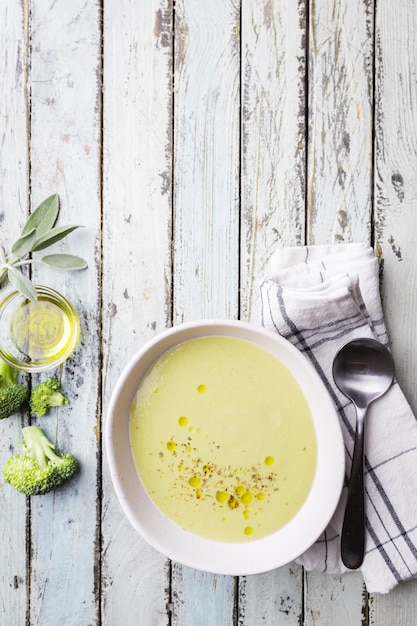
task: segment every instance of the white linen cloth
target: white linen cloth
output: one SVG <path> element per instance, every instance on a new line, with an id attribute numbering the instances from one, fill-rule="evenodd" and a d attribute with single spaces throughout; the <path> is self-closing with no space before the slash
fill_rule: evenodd
<path id="1" fill-rule="evenodd" d="M 354 442 L 356 415 L 354 405 L 337 389 L 332 376 L 332 363 L 337 351 L 350 340 L 362 337 L 374 337 L 388 346 L 388 340 L 379 293 L 379 266 L 372 249 L 364 244 L 341 244 L 337 245 L 281 248 L 272 257 L 271 275 L 261 283 L 262 325 L 286 338 L 300 350 L 313 365 L 330 393 L 338 412 L 345 444 L 346 479 L 339 505 L 328 527 L 314 545 L 297 560 L 308 570 L 340 574 L 347 571 L 340 558 L 340 537 Z M 365 556 L 361 569 L 368 592 L 386 593 L 400 582 L 417 576 L 417 422 L 396 380 L 387 393 L 370 406 L 365 427 L 365 500 L 366 522 Z"/>

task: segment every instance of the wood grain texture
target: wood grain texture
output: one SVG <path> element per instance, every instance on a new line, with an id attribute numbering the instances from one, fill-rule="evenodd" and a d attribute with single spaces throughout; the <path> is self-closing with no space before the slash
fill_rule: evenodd
<path id="1" fill-rule="evenodd" d="M 305 574 L 305 588 L 304 625 L 309 626 L 319 625 L 334 626 L 342 626 L 367 624 L 368 608 L 368 597 L 362 581 L 361 573 L 352 572 L 343 576 L 331 576 L 319 573 Z"/>
<path id="2" fill-rule="evenodd" d="M 261 2 L 253 1 L 242 4 L 241 65 L 242 88 L 241 211 L 241 232 L 240 317 L 260 325 L 259 281 L 267 274 L 270 257 L 277 246 L 303 244 L 305 236 L 306 96 L 305 84 L 307 19 L 305 3 Z M 266 623 L 277 624 L 299 624 L 303 614 L 302 569 L 294 564 L 273 572 L 241 579 L 239 586 L 239 624 L 250 626 Z"/>
<path id="3" fill-rule="evenodd" d="M 171 74 L 172 68 L 172 2 L 163 0 L 148 2 L 104 3 L 104 112 L 103 213 L 103 417 L 104 421 L 110 395 L 118 377 L 129 358 L 149 339 L 171 323 L 171 196 L 172 140 L 171 126 L 172 108 Z M 124 516 L 111 484 L 104 456 L 103 473 L 102 545 L 102 624 L 161 626 L 169 624 L 168 607 L 170 595 L 170 570 L 168 561 L 142 540 Z"/>
<path id="4" fill-rule="evenodd" d="M 416 245 L 417 219 L 417 42 L 416 36 L 417 18 L 415 2 L 408 0 L 402 3 L 401 11 L 397 11 L 386 1 L 378 2 L 376 14 L 376 43 L 375 56 L 376 72 L 375 115 L 375 216 L 376 240 L 381 257 L 383 306 L 396 366 L 396 376 L 415 413 L 417 409 L 416 393 L 417 389 L 416 333 L 417 260 Z M 370 603 L 370 624 L 389 623 L 415 623 L 417 581 L 412 581 L 395 589 L 387 596 L 374 595 Z"/>
<path id="5" fill-rule="evenodd" d="M 209 3 L 197 3 L 191 0 L 176 2 L 174 73 L 174 207 L 173 270 L 174 274 L 173 323 L 211 317 L 234 318 L 238 317 L 239 241 L 239 71 L 240 67 L 239 54 L 240 21 L 239 4 L 232 1 L 216 0 Z M 231 623 L 234 609 L 234 583 L 232 578 L 212 575 L 173 564 L 172 589 L 172 626 L 196 623 L 203 625 Z"/>
<path id="6" fill-rule="evenodd" d="M 171 607 L 171 624 L 177 626 L 182 626 L 186 624 L 204 626 L 210 626 L 214 624 L 225 625 L 232 625 L 235 620 L 235 607 L 236 581 L 232 576 L 221 576 L 209 574 L 178 565 L 173 563 L 172 587 L 170 609 Z"/>
<path id="7" fill-rule="evenodd" d="M 239 587 L 239 601 L 238 606 L 239 626 L 261 626 L 265 624 L 273 626 L 298 626 L 303 623 L 304 608 L 303 603 L 303 572 L 301 567 L 294 564 L 287 567 L 282 567 L 264 574 L 242 578 Z"/>
<path id="8" fill-rule="evenodd" d="M 397 12 L 386 2 L 379 3 L 376 18 L 376 52 L 375 153 L 375 215 L 376 237 L 382 256 L 383 282 L 383 300 L 394 356 L 399 356 L 396 360 L 397 375 L 412 406 L 416 411 L 416 373 L 415 347 L 417 339 L 414 315 L 417 292 L 417 259 L 415 247 L 417 223 L 416 209 L 417 201 L 417 96 L 417 41 L 415 36 L 417 21 L 415 2 L 407 1 L 401 12 Z"/>
<path id="9" fill-rule="evenodd" d="M 369 3 L 343 1 L 339 2 L 310 2 L 308 83 L 309 98 L 307 221 L 307 242 L 316 244 L 356 241 L 370 242 L 372 238 L 372 107 L 373 77 L 373 6 Z M 337 625 L 360 623 L 364 588 L 360 573 L 353 573 L 346 577 L 329 577 L 306 573 L 305 619 L 307 624 L 319 623 Z"/>
<path id="10" fill-rule="evenodd" d="M 310 3 L 308 83 L 309 87 L 308 172 L 308 243 L 369 241 L 372 209 L 372 142 L 373 40 L 373 10 L 371 2 L 362 2 L 315 0 Z"/>
<path id="11" fill-rule="evenodd" d="M 29 98 L 26 91 L 28 67 L 28 17 L 22 4 L 7 4 L 3 3 L 0 8 L 0 72 L 3 79 L 0 94 L 0 243 L 10 252 L 10 243 L 18 238 L 29 209 L 27 168 L 29 159 L 27 138 L 28 132 Z M 1 480 L 0 492 L 0 621 L 6 615 L 10 624 L 24 624 L 26 619 L 28 588 L 26 548 L 26 499 Z M 3 467 L 15 443 L 21 440 L 21 426 L 27 422 L 25 416 L 16 416 L 0 422 L 0 466 Z"/>
<path id="12" fill-rule="evenodd" d="M 241 242 L 241 317 L 259 323 L 260 318 L 259 295 L 259 282 L 268 271 L 269 259 L 276 246 L 304 244 L 305 234 L 306 95 L 305 85 L 307 21 L 305 2 L 262 1 L 253 0 L 242 4 L 241 66 L 242 89 Z"/>
<path id="13" fill-rule="evenodd" d="M 100 444 L 98 422 L 99 358 L 100 242 L 100 96 L 100 16 L 97 4 L 76 0 L 62 7 L 59 3 L 34 3 L 31 8 L 31 131 L 30 135 L 32 206 L 56 191 L 61 200 L 60 224 L 76 223 L 85 226 L 55 248 L 83 256 L 88 262 L 88 271 L 73 274 L 35 266 L 33 280 L 56 288 L 69 298 L 79 313 L 81 324 L 81 340 L 73 356 L 54 375 L 58 375 L 70 403 L 68 409 L 54 410 L 39 423 L 49 438 L 62 450 L 69 450 L 78 458 L 81 468 L 77 478 L 57 491 L 42 497 L 31 499 L 31 581 L 30 624 L 65 623 L 69 624 L 94 623 L 97 619 L 97 584 L 95 579 L 97 552 L 98 485 Z"/>
<path id="14" fill-rule="evenodd" d="M 239 240 L 239 72 L 240 68 L 239 53 L 239 4 L 231 0 L 215 0 L 205 4 L 187 0 L 176 2 L 174 77 L 174 236 L 173 245 L 174 299 L 174 323 L 206 317 L 236 318 L 238 313 Z"/>

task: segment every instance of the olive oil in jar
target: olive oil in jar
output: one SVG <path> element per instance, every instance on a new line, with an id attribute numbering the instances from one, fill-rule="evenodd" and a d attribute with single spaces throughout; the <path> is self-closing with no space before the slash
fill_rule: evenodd
<path id="1" fill-rule="evenodd" d="M 9 348 L 6 358 L 20 369 L 27 371 L 41 371 L 55 366 L 64 361 L 72 352 L 79 338 L 80 325 L 78 315 L 69 301 L 57 292 L 46 287 L 38 286 L 37 291 L 38 298 L 35 302 L 18 295 L 10 301 L 8 326 L 9 330 Z"/>
<path id="2" fill-rule="evenodd" d="M 14 314 L 11 323 L 11 336 L 17 348 L 30 361 L 42 361 L 54 359 L 64 351 L 68 341 L 69 327 L 69 321 L 61 309 L 55 304 L 46 300 L 40 299 L 35 302 L 27 301 L 21 304 Z"/>

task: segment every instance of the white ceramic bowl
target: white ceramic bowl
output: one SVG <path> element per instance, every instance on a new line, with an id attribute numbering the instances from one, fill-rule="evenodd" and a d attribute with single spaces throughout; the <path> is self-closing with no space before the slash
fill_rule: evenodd
<path id="1" fill-rule="evenodd" d="M 250 324 L 238 321 L 208 320 L 179 325 L 160 334 L 140 349 L 127 365 L 117 383 L 111 398 L 105 429 L 105 441 L 110 472 L 114 487 L 123 510 L 135 529 L 155 548 L 170 559 L 194 568 L 218 574 L 231 575 L 245 575 L 265 572 L 291 562 L 312 545 L 328 524 L 338 503 L 344 479 L 344 447 L 337 413 L 321 379 L 305 357 L 290 343 L 276 334 Z M 271 535 L 244 543 L 229 543 L 212 541 L 186 531 L 162 514 L 145 491 L 136 469 L 131 451 L 129 430 L 130 406 L 142 378 L 153 363 L 164 353 L 178 344 L 193 338 L 212 335 L 232 337 L 249 341 L 269 351 L 289 369 L 302 389 L 310 408 L 316 432 L 318 453 L 316 473 L 307 499 L 295 517 L 285 526 Z"/>

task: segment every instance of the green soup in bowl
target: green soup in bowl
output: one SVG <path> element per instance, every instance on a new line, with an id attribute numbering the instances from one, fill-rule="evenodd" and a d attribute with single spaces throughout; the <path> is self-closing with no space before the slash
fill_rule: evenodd
<path id="1" fill-rule="evenodd" d="M 130 436 L 134 460 L 145 489 L 161 511 L 185 529 L 211 539 L 222 541 L 254 540 L 276 531 L 292 519 L 305 501 L 312 485 L 316 469 L 317 449 L 315 430 L 309 406 L 299 385 L 289 370 L 269 352 L 248 341 L 224 336 L 208 336 L 185 341 L 163 354 L 150 369 L 141 383 L 131 408 Z"/>
<path id="2" fill-rule="evenodd" d="M 244 575 L 266 571 L 290 562 L 314 543 L 329 522 L 339 500 L 344 476 L 344 449 L 337 413 L 319 376 L 303 355 L 288 342 L 275 334 L 247 323 L 223 320 L 206 320 L 180 325 L 165 331 L 146 344 L 130 361 L 117 382 L 110 401 L 105 430 L 105 442 L 112 481 L 123 510 L 137 531 L 152 545 L 168 557 L 191 567 L 220 574 Z"/>

